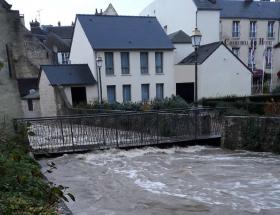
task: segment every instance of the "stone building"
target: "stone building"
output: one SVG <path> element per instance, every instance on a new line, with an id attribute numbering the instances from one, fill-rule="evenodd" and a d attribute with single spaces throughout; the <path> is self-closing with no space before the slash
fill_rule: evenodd
<path id="1" fill-rule="evenodd" d="M 3 66 L 0 72 L 0 99 L 1 103 L 0 108 L 0 115 L 1 121 L 5 118 L 7 122 L 16 117 L 24 117 L 24 112 L 21 105 L 21 97 L 28 95 L 30 90 L 38 90 L 33 87 L 38 85 L 36 78 L 38 78 L 39 70 L 41 64 L 47 64 L 51 63 L 51 53 L 48 48 L 29 32 L 24 25 L 24 17 L 17 11 L 11 9 L 12 6 L 4 0 L 0 0 L 0 61 Z M 29 83 L 25 87 L 27 90 L 25 95 L 20 93 L 18 86 L 18 80 L 33 80 L 33 85 L 28 81 L 25 83 Z M 31 89 L 28 89 L 30 85 Z"/>

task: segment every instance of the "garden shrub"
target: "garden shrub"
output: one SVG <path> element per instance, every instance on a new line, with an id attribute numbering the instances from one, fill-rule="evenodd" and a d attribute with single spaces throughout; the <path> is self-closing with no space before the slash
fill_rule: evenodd
<path id="1" fill-rule="evenodd" d="M 39 164 L 28 155 L 29 151 L 27 145 L 24 144 L 26 137 L 26 132 L 24 131 L 15 136 L 8 135 L 4 130 L 0 130 L 0 214 L 11 215 L 49 215 L 56 214 L 55 207 L 60 198 L 64 199 L 65 201 L 69 201 L 67 197 L 64 194 L 67 188 L 60 185 L 58 186 L 52 183 L 46 182 L 43 178 L 43 174 L 41 173 Z M 51 162 L 47 171 L 50 172 L 57 167 Z M 75 200 L 73 195 L 69 193 L 68 198 Z"/>

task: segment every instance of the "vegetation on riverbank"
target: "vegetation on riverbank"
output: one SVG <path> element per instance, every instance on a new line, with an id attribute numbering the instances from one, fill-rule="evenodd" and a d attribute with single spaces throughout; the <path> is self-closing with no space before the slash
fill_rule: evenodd
<path id="1" fill-rule="evenodd" d="M 16 136 L 9 134 L 4 130 L 0 130 L 0 214 L 11 215 L 50 215 L 57 214 L 55 210 L 57 204 L 60 198 L 69 201 L 64 194 L 68 187 L 58 186 L 52 183 L 48 183 L 44 178 L 42 173 L 41 173 L 39 164 L 29 156 L 29 151 L 26 143 L 25 145 L 26 136 L 26 132 L 22 132 Z M 54 163 L 50 163 L 48 172 L 50 172 L 56 168 Z M 73 196 L 70 194 L 67 196 L 74 200 Z"/>
<path id="2" fill-rule="evenodd" d="M 82 104 L 77 106 L 76 108 L 81 109 L 87 109 L 100 110 L 98 109 L 107 110 L 111 110 L 132 111 L 145 111 L 154 110 L 175 109 L 182 109 L 189 108 L 192 106 L 189 104 L 179 96 L 171 96 L 173 97 L 162 99 L 164 100 L 154 100 L 147 103 L 139 102 L 118 103 L 113 103 L 111 104 L 107 102 L 102 103 L 101 105 L 98 101 L 96 101 L 90 104 Z"/>
<path id="3" fill-rule="evenodd" d="M 215 98 L 205 99 L 201 100 L 201 104 L 205 106 L 216 107 L 224 107 L 228 108 L 229 111 L 228 111 L 227 115 L 237 115 L 248 116 L 252 115 L 265 116 L 276 116 L 280 115 L 280 94 L 273 94 L 271 95 L 261 95 L 257 96 L 239 97 L 233 97 L 235 96 L 220 98 Z"/>

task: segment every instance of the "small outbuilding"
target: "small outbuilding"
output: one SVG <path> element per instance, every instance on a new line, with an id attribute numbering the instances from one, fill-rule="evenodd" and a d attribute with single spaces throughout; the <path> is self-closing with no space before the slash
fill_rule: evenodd
<path id="1" fill-rule="evenodd" d="M 39 79 L 39 84 L 40 104 L 41 112 L 42 116 L 55 116 L 62 112 L 62 108 L 65 103 L 71 106 L 75 106 L 79 104 L 84 104 L 92 102 L 97 98 L 96 83 L 97 83 L 92 74 L 87 64 L 73 64 L 69 65 L 47 65 L 41 66 L 41 71 Z"/>
<path id="2" fill-rule="evenodd" d="M 197 56 L 198 70 L 198 99 L 214 97 L 235 96 L 242 96 L 251 95 L 252 71 L 222 42 L 217 42 L 205 45 L 198 48 Z M 195 63 L 196 61 L 195 52 L 192 53 L 175 66 L 175 75 L 177 96 L 179 95 L 189 102 L 194 101 L 195 69 Z"/>

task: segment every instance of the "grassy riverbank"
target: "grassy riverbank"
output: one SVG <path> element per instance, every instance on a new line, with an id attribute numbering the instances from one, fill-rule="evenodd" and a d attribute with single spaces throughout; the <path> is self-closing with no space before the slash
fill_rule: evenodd
<path id="1" fill-rule="evenodd" d="M 62 186 L 56 186 L 45 181 L 41 172 L 39 164 L 29 156 L 29 151 L 27 146 L 24 142 L 25 138 L 24 132 L 16 136 L 9 134 L 3 130 L 0 130 L 0 214 L 11 215 L 50 215 L 57 214 L 55 210 L 59 198 L 65 198 L 63 192 L 66 188 Z M 50 170 L 55 168 L 54 164 L 50 164 Z"/>

